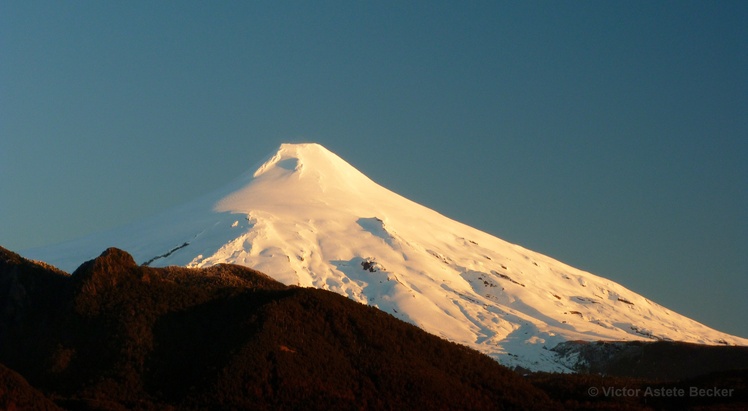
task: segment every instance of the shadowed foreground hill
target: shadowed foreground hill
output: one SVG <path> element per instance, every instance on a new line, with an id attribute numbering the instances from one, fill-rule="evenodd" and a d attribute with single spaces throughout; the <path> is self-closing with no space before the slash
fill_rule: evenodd
<path id="1" fill-rule="evenodd" d="M 481 353 L 442 340 L 376 309 L 323 290 L 285 286 L 260 273 L 244 267 L 224 265 L 199 270 L 173 267 L 158 269 L 136 265 L 130 254 L 113 248 L 81 266 L 72 276 L 42 263 L 32 262 L 0 247 L 0 362 L 21 375 L 1 367 L 3 378 L 29 382 L 23 397 L 10 393 L 0 398 L 6 408 L 25 405 L 20 401 L 37 401 L 50 409 L 55 409 L 40 393 L 66 409 L 97 410 L 142 409 L 522 409 L 555 408 L 545 393 Z"/>
<path id="2" fill-rule="evenodd" d="M 29 385 L 24 378 L 17 373 L 0 364 L 0 409 L 5 410 L 26 410 L 49 411 L 56 411 L 61 409 L 48 399 L 45 395 Z"/>

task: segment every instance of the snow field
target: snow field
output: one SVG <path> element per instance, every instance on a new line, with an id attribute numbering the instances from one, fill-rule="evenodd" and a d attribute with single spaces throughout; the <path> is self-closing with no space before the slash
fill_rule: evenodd
<path id="1" fill-rule="evenodd" d="M 363 303 L 370 304 L 441 337 L 478 349 L 505 364 L 550 371 L 566 371 L 550 348 L 566 340 L 647 340 L 664 339 L 711 344 L 748 345 L 748 340 L 721 333 L 658 305 L 616 283 L 510 243 L 453 220 L 383 188 L 322 146 L 311 144 L 283 145 L 253 172 L 248 173 L 215 192 L 143 222 L 54 247 L 29 251 L 27 255 L 50 263 L 68 271 L 112 245 L 130 252 L 140 264 L 148 261 L 155 266 L 178 265 L 200 267 L 223 263 L 243 264 L 265 273 L 286 284 L 327 289 Z"/>

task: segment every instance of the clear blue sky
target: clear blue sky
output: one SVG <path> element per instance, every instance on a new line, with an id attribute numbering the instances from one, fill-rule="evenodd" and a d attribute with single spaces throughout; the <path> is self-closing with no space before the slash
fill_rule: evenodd
<path id="1" fill-rule="evenodd" d="M 134 221 L 203 194 L 241 174 L 283 142 L 318 141 L 386 187 L 457 220 L 620 283 L 668 307 L 721 330 L 748 337 L 748 39 L 748 1 L 671 2 L 478 2 L 357 2 L 216 2 L 0 1 L 0 245 L 16 250 L 58 242 Z"/>

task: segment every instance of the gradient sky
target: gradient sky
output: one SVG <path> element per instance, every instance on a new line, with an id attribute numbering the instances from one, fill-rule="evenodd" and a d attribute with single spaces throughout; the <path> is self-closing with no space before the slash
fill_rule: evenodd
<path id="1" fill-rule="evenodd" d="M 748 337 L 748 57 L 748 1 L 671 2 L 461 2 L 358 2 L 216 2 L 0 1 L 0 245 L 17 250 L 63 241 L 137 220 L 210 191 L 252 167 L 284 142 L 320 142 L 383 186 L 464 223 L 613 280 L 665 306 L 722 331 Z"/>

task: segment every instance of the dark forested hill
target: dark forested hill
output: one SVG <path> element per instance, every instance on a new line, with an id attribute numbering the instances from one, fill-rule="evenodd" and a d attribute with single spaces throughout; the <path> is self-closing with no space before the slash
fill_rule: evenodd
<path id="1" fill-rule="evenodd" d="M 354 302 L 338 294 L 317 289 L 286 286 L 261 273 L 242 266 L 219 265 L 204 269 L 154 268 L 137 265 L 128 253 L 108 248 L 101 256 L 82 265 L 71 275 L 41 262 L 31 261 L 0 247 L 0 410 L 201 410 L 356 409 L 375 410 L 428 409 L 482 410 L 513 409 L 596 409 L 620 410 L 663 409 L 743 409 L 748 403 L 748 375 L 744 369 L 745 347 L 714 347 L 672 343 L 573 343 L 554 348 L 560 355 L 580 355 L 590 367 L 578 374 L 532 374 L 524 377 L 478 352 L 438 338 L 377 309 Z M 646 395 L 662 392 L 686 393 L 674 396 Z M 694 388 L 704 391 L 705 395 L 690 395 Z"/>
<path id="2" fill-rule="evenodd" d="M 261 273 L 240 266 L 220 265 L 202 270 L 173 267 L 158 269 L 136 265 L 129 253 L 113 248 L 83 265 L 71 276 L 43 263 L 29 261 L 5 249 L 0 249 L 0 361 L 3 381 L 10 381 L 0 393 L 0 407 L 38 407 L 91 410 L 150 409 L 544 409 L 557 407 L 546 394 L 515 373 L 476 351 L 440 339 L 374 308 L 362 305 L 328 291 L 284 286 Z"/>

